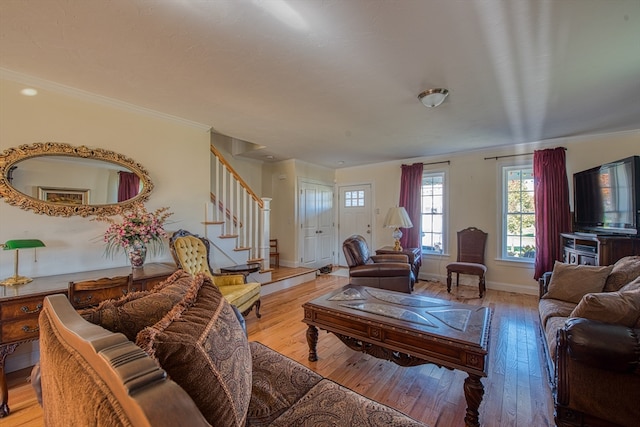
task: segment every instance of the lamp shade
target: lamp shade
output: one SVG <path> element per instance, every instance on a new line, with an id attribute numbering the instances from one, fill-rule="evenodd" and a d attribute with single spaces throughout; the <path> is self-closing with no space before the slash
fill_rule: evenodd
<path id="1" fill-rule="evenodd" d="M 35 248 L 40 247 L 45 247 L 45 244 L 41 240 L 33 239 L 25 239 L 23 240 L 8 240 L 4 245 L 4 250 L 25 249 Z"/>
<path id="2" fill-rule="evenodd" d="M 414 227 L 404 207 L 392 207 L 388 211 L 384 221 L 384 227 L 389 228 L 409 228 Z"/>
<path id="3" fill-rule="evenodd" d="M 45 247 L 45 245 L 41 240 L 33 239 L 22 239 L 20 240 L 10 240 L 1 245 L 4 250 L 15 250 L 14 265 L 14 275 L 1 281 L 0 280 L 0 285 L 5 286 L 22 285 L 31 282 L 32 278 L 18 275 L 19 257 L 19 249 L 32 249 L 41 247 Z"/>

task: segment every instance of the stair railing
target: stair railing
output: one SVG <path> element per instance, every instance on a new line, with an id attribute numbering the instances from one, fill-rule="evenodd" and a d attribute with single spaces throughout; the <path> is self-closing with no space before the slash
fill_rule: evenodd
<path id="1" fill-rule="evenodd" d="M 248 261 L 259 260 L 262 264 L 262 270 L 269 269 L 269 203 L 271 199 L 262 199 L 258 197 L 215 147 L 210 144 L 210 149 L 214 159 L 211 200 L 218 209 L 213 209 L 212 216 L 206 220 L 223 223 L 223 233 L 222 238 L 236 238 L 237 245 L 236 250 L 249 250 Z"/>

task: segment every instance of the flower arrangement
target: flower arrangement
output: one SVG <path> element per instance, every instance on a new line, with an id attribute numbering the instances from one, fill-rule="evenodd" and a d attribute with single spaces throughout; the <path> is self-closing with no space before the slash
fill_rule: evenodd
<path id="1" fill-rule="evenodd" d="M 168 207 L 164 207 L 157 209 L 154 213 L 149 213 L 143 204 L 134 204 L 132 209 L 127 211 L 120 209 L 119 213 L 122 218 L 121 222 L 116 221 L 112 217 L 104 216 L 97 216 L 95 220 L 111 223 L 104 235 L 103 241 L 107 244 L 106 251 L 108 255 L 112 256 L 121 249 L 127 251 L 136 246 L 140 246 L 149 247 L 152 252 L 161 252 L 164 248 L 162 238 L 168 237 L 163 226 L 168 217 L 172 215 Z"/>

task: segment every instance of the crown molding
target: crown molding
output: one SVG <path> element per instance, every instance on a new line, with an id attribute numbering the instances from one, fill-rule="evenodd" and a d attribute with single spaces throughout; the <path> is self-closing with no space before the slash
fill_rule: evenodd
<path id="1" fill-rule="evenodd" d="M 110 107 L 125 111 L 173 122 L 190 127 L 206 131 L 210 130 L 211 126 L 174 116 L 150 109 L 142 107 L 122 101 L 53 82 L 17 72 L 0 67 L 0 78 L 18 83 L 36 87 L 76 98 L 101 105 Z"/>

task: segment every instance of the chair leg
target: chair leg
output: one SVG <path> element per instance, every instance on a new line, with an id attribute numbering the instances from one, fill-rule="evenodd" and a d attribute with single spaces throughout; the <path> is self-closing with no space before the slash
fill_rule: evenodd
<path id="1" fill-rule="evenodd" d="M 261 300 L 259 298 L 255 303 L 256 314 L 257 318 L 261 318 L 260 309 L 261 304 Z"/>
<path id="2" fill-rule="evenodd" d="M 486 289 L 485 286 L 485 279 L 484 275 L 480 275 L 482 276 L 479 276 L 479 297 L 482 298 Z"/>
<path id="3" fill-rule="evenodd" d="M 447 292 L 450 293 L 451 289 L 452 278 L 451 277 L 451 271 L 448 270 L 447 273 Z"/>
<path id="4" fill-rule="evenodd" d="M 459 273 L 456 273 L 456 287 L 459 287 Z"/>

